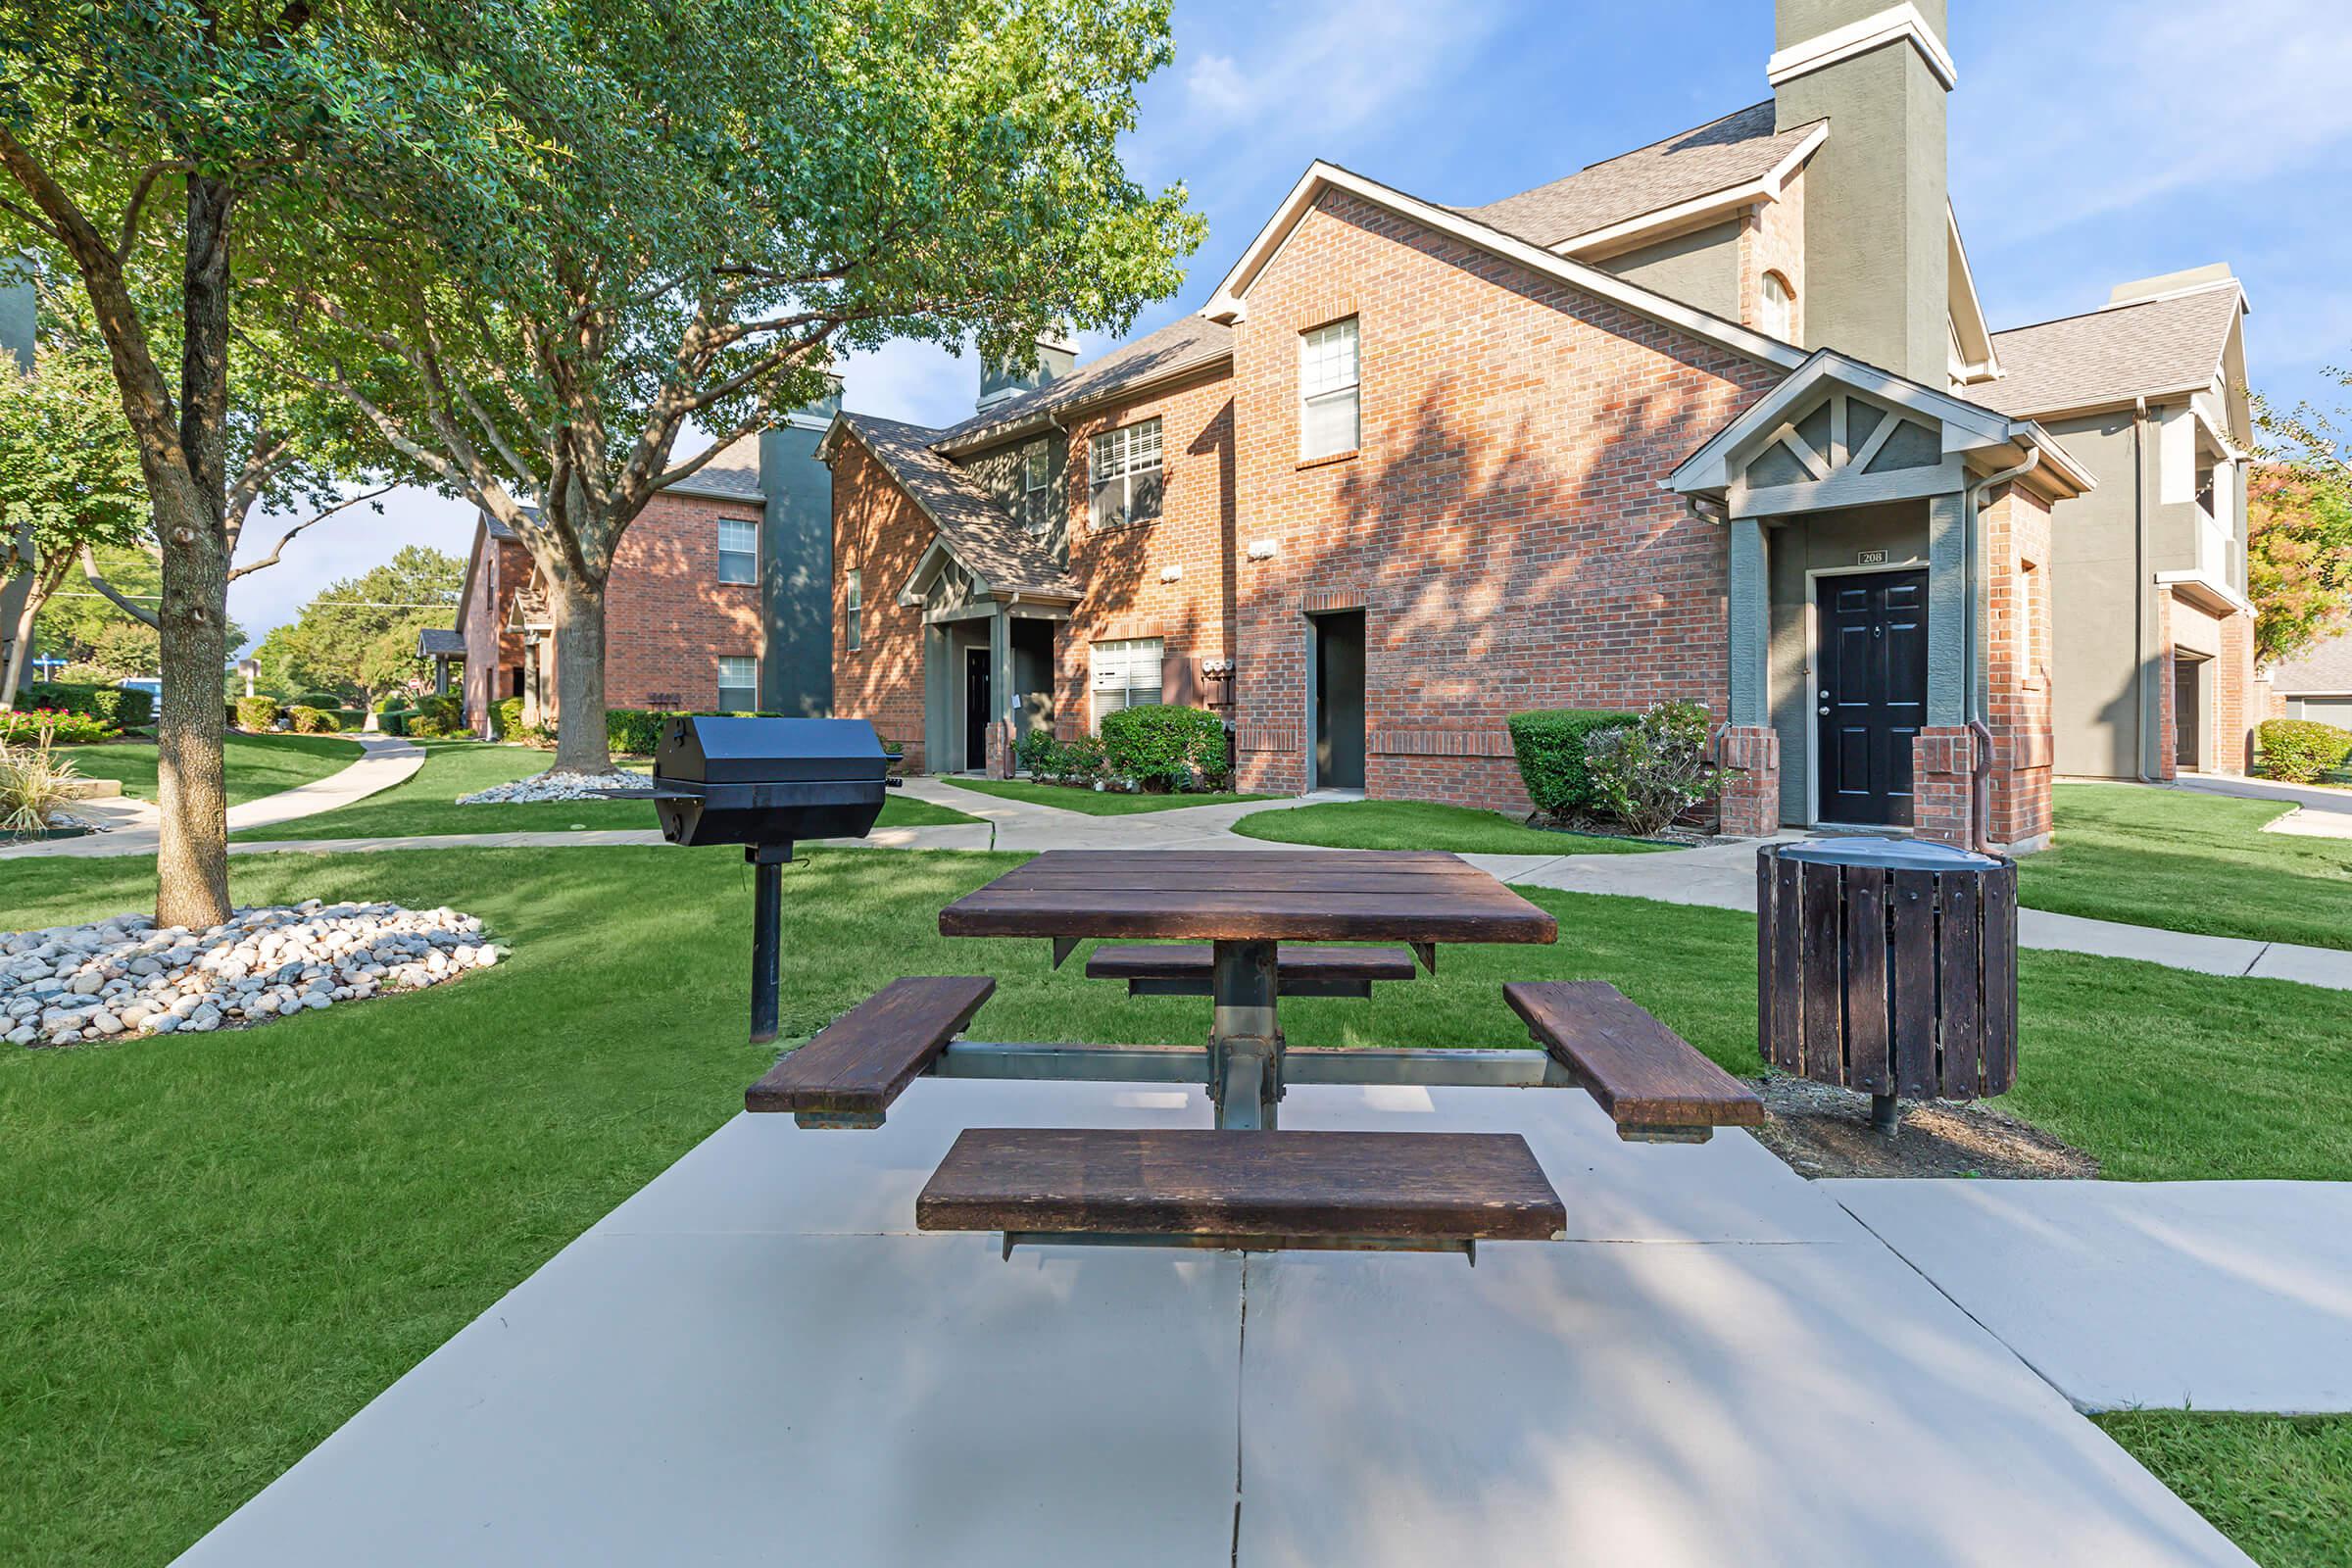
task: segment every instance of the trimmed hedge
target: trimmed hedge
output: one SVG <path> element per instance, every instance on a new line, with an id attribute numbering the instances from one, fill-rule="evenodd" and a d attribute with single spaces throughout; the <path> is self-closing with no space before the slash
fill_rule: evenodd
<path id="1" fill-rule="evenodd" d="M 491 707 L 492 730 L 493 738 L 503 740 L 516 735 L 522 727 L 521 716 L 524 699 L 520 697 L 513 697 L 495 702 Z"/>
<path id="2" fill-rule="evenodd" d="M 1631 711 L 1592 710 L 1545 710 L 1513 714 L 1506 721 L 1519 770 L 1530 798 L 1538 809 L 1552 818 L 1600 812 L 1604 808 L 1587 763 L 1586 741 L 1592 733 L 1634 725 L 1641 716 Z"/>
<path id="3" fill-rule="evenodd" d="M 1184 790 L 1199 787 L 1213 788 L 1232 775 L 1230 742 L 1222 719 L 1203 709 L 1153 704 L 1120 710 L 1103 716 L 1099 727 L 1104 764 L 1110 772 L 1130 778 L 1146 789 Z"/>
<path id="4" fill-rule="evenodd" d="M 2314 720 L 2271 719 L 2259 724 L 2257 734 L 2261 757 L 2261 769 L 2268 777 L 2293 783 L 2314 783 L 2352 759 L 2352 731 Z"/>
<path id="5" fill-rule="evenodd" d="M 628 709 L 610 709 L 607 713 L 608 746 L 612 752 L 639 755 L 651 755 L 656 751 L 662 724 L 669 715 L 663 710 Z M 517 723 L 519 700 L 512 700 L 517 702 Z"/>
<path id="6" fill-rule="evenodd" d="M 366 710 L 354 708 L 339 708 L 332 710 L 337 722 L 337 728 L 347 733 L 364 729 L 367 716 Z"/>
<path id="7" fill-rule="evenodd" d="M 281 715 L 280 704 L 273 698 L 256 695 L 237 699 L 234 706 L 238 727 L 250 731 L 267 731 L 274 728 Z"/>
<path id="8" fill-rule="evenodd" d="M 297 694 L 290 701 L 289 707 L 308 707 L 329 711 L 337 710 L 345 706 L 345 699 L 335 693 L 319 691 Z"/>
<path id="9" fill-rule="evenodd" d="M 338 732 L 341 727 L 332 710 L 306 704 L 296 704 L 287 710 L 293 731 L 299 734 L 328 734 Z"/>
<path id="10" fill-rule="evenodd" d="M 149 692 L 113 686 L 59 682 L 31 682 L 23 686 L 16 701 L 20 707 L 69 712 L 94 719 L 103 727 L 115 730 L 144 728 L 152 722 L 154 700 Z"/>

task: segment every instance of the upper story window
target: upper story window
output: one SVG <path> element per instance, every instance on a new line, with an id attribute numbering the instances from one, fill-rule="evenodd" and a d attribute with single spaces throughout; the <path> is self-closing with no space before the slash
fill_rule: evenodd
<path id="1" fill-rule="evenodd" d="M 1050 499 L 1051 464 L 1050 449 L 1046 441 L 1040 440 L 1024 448 L 1021 455 L 1022 496 L 1022 514 L 1028 526 L 1034 531 L 1045 529 L 1052 521 Z"/>
<path id="2" fill-rule="evenodd" d="M 846 646 L 849 650 L 858 650 L 861 644 L 861 569 L 852 568 L 845 572 L 845 624 Z"/>
<path id="3" fill-rule="evenodd" d="M 747 712 L 758 709 L 757 661 L 751 657 L 722 657 L 717 659 L 717 709 L 723 712 Z"/>
<path id="4" fill-rule="evenodd" d="M 1786 278 L 1776 271 L 1767 271 L 1762 278 L 1760 330 L 1787 343 L 1795 341 L 1794 309 L 1794 296 Z"/>
<path id="5" fill-rule="evenodd" d="M 1154 520 L 1160 515 L 1162 495 L 1161 420 L 1156 416 L 1126 426 L 1095 435 L 1090 448 L 1090 519 L 1095 528 Z"/>
<path id="6" fill-rule="evenodd" d="M 1357 319 L 1349 317 L 1300 335 L 1300 457 L 1305 461 L 1356 450 L 1360 436 L 1359 336 Z"/>
<path id="7" fill-rule="evenodd" d="M 757 562 L 759 543 L 759 525 L 752 521 L 722 517 L 718 523 L 718 581 L 723 584 L 752 584 L 758 581 Z"/>

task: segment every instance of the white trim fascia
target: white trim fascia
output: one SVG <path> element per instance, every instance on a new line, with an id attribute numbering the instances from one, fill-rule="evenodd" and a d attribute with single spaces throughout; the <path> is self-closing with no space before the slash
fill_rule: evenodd
<path id="1" fill-rule="evenodd" d="M 2190 587 L 2201 590 L 2228 604 L 2240 612 L 2254 613 L 2254 607 L 2247 598 L 2224 581 L 2198 569 L 2156 572 L 2152 578 L 2154 584 L 2164 588 Z"/>
<path id="2" fill-rule="evenodd" d="M 1941 450 L 1946 457 L 2017 439 L 2017 421 L 1826 348 L 1815 351 L 1795 372 L 1725 425 L 1667 475 L 1664 486 L 1677 491 L 1709 490 L 1728 485 L 1731 453 L 1744 447 L 1748 438 L 1777 429 L 1791 409 L 1826 380 L 1936 422 L 1941 432 Z"/>
<path id="3" fill-rule="evenodd" d="M 1818 676 L 1819 634 L 1817 578 L 1911 570 L 1933 571 L 1931 561 L 1916 555 L 1902 562 L 1806 568 L 1804 612 L 1805 638 L 1803 679 L 1800 685 L 1806 740 L 1805 827 L 1815 830 L 1822 825 L 1818 796 L 1819 771 Z M 1912 829 L 1887 823 L 1886 830 L 1908 834 Z M 1836 827 L 1875 825 L 1839 823 Z"/>
<path id="4" fill-rule="evenodd" d="M 1952 56 L 1911 0 L 1904 2 L 1773 53 L 1767 64 L 1768 82 L 1776 88 L 1788 80 L 1899 40 L 1911 42 L 1947 91 L 1956 85 L 1957 68 Z"/>
<path id="5" fill-rule="evenodd" d="M 932 570 L 934 558 L 942 555 L 966 573 L 978 590 L 993 597 L 994 592 L 980 575 L 954 548 L 945 530 L 933 519 L 936 531 L 935 538 L 918 560 L 917 564 L 898 593 L 896 602 L 903 607 L 916 607 L 922 603 L 922 593 L 915 585 L 926 582 Z"/>
<path id="6" fill-rule="evenodd" d="M 2138 295 L 2126 299 L 2109 301 L 2090 314 L 2103 314 L 2107 312 L 2128 309 L 2137 306 L 2227 289 L 2238 293 L 2241 314 L 2250 314 L 2250 303 L 2245 297 L 2242 281 L 2234 277 L 2228 277 L 2147 295 Z"/>
<path id="7" fill-rule="evenodd" d="M 1678 327 L 1716 345 L 1787 370 L 1804 364 L 1805 352 L 1770 336 L 1621 279 L 1587 264 L 1561 257 L 1480 222 L 1320 160 L 1313 164 L 1229 271 L 1200 315 L 1228 323 L 1241 316 L 1245 294 L 1324 189 L 1336 188 L 1455 239 L 1626 308 L 1652 320 Z"/>
<path id="8" fill-rule="evenodd" d="M 1994 379 L 2006 373 L 2000 365 L 1992 331 L 1982 305 L 1957 220 L 1956 212 L 1947 199 L 1947 242 L 1949 258 L 1958 264 L 1953 275 L 1969 305 L 1976 341 L 1972 342 L 1960 334 L 1958 318 L 1954 318 L 1955 336 L 1961 338 L 1960 346 L 1964 354 L 1974 356 L 1966 365 L 1967 380 Z"/>
<path id="9" fill-rule="evenodd" d="M 1551 247 L 1552 254 L 1571 259 L 1589 261 L 1695 227 L 1749 207 L 1777 203 L 1785 193 L 1788 179 L 1826 139 L 1830 128 L 1827 121 L 1817 123 L 1791 152 L 1771 170 L 1754 179 L 1634 217 L 1567 239 Z"/>

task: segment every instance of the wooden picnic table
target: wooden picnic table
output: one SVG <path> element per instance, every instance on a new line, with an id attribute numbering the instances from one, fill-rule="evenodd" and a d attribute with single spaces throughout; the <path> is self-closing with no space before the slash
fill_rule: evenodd
<path id="1" fill-rule="evenodd" d="M 1401 942 L 1434 970 L 1438 943 L 1553 943 L 1558 936 L 1556 918 L 1452 854 L 1432 852 L 1189 852 L 1054 851 L 1043 854 L 942 910 L 939 929 L 948 936 L 1048 938 L 1058 966 L 1080 941 L 1092 938 L 1206 940 L 1212 947 L 1208 1087 L 1222 1129 L 1272 1129 L 1282 1089 L 1284 1045 L 1278 1019 L 1278 944 L 1284 941 Z"/>

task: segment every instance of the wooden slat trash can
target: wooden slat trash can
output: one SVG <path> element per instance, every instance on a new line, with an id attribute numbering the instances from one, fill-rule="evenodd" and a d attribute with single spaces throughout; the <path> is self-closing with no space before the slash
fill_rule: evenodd
<path id="1" fill-rule="evenodd" d="M 1767 1063 L 1788 1073 L 1871 1094 L 1874 1123 L 1893 1133 L 1901 1099 L 1968 1100 L 2004 1094 L 2014 1083 L 2017 1059 L 2016 862 L 1928 842 L 1854 837 L 1765 846 L 1758 857 L 1758 1024 L 1761 1054 Z"/>

